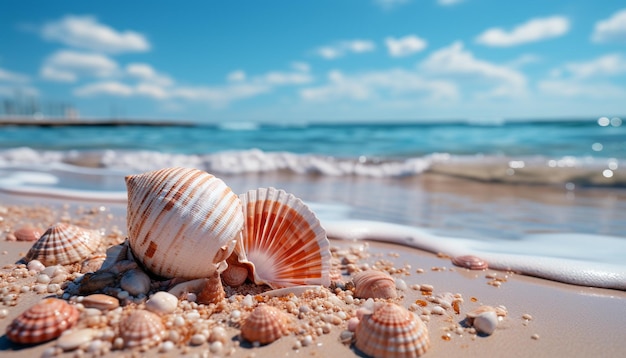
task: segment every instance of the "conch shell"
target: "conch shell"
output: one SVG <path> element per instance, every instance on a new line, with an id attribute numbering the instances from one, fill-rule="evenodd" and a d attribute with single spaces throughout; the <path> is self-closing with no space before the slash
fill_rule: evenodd
<path id="1" fill-rule="evenodd" d="M 128 191 L 128 208 L 127 219 L 129 243 L 135 257 L 151 272 L 166 278 L 202 278 L 211 277 L 216 271 L 221 272 L 226 266 L 225 260 L 232 252 L 237 241 L 241 239 L 244 219 L 240 200 L 224 182 L 212 175 L 200 170 L 188 168 L 167 168 L 125 177 Z"/>

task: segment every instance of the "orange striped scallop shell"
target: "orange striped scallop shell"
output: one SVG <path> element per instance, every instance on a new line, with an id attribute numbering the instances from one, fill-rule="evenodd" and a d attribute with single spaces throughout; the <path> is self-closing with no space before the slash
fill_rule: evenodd
<path id="1" fill-rule="evenodd" d="M 124 346 L 128 348 L 141 347 L 151 347 L 161 342 L 165 333 L 165 327 L 160 316 L 147 310 L 136 310 L 120 322 L 119 328 L 120 336 L 124 341 Z"/>
<path id="2" fill-rule="evenodd" d="M 79 312 L 77 308 L 63 300 L 55 298 L 46 298 L 33 306 L 14 319 L 7 329 L 6 334 L 8 339 L 15 343 L 22 344 L 35 344 L 42 343 L 57 338 L 65 331 L 72 327 L 78 320 L 79 316 Z"/>
<path id="3" fill-rule="evenodd" d="M 430 348 L 430 341 L 427 328 L 418 316 L 401 306 L 390 303 L 385 303 L 377 306 L 373 313 L 363 316 L 355 330 L 355 347 L 368 356 L 376 357 L 397 358 L 420 357 Z"/>
<path id="4" fill-rule="evenodd" d="M 73 225 L 65 223 L 57 223 L 49 228 L 33 245 L 25 257 L 26 261 L 38 260 L 46 266 L 59 265 L 67 265 L 80 262 L 90 257 L 99 247 L 101 243 L 101 235 L 96 230 L 89 230 Z"/>
<path id="5" fill-rule="evenodd" d="M 280 338 L 286 335 L 290 332 L 289 321 L 289 316 L 285 313 L 274 307 L 262 304 L 254 309 L 243 322 L 241 326 L 241 337 L 250 342 L 258 342 L 261 344 L 266 344 L 271 343 Z"/>
<path id="6" fill-rule="evenodd" d="M 252 278 L 256 284 L 266 284 L 273 288 L 278 288 L 302 285 L 330 285 L 330 245 L 325 232 L 316 216 L 302 201 L 293 195 L 274 188 L 260 188 L 241 195 L 245 220 L 242 243 L 234 249 L 239 261 L 249 266 Z"/>
<path id="7" fill-rule="evenodd" d="M 126 177 L 128 193 L 128 203 L 127 222 L 130 247 L 135 255 L 149 271 L 164 277 L 197 278 L 208 277 L 225 266 L 222 262 L 229 256 L 240 237 L 243 226 L 243 217 L 240 200 L 223 181 L 203 171 L 189 168 L 166 168 L 160 170 Z"/>

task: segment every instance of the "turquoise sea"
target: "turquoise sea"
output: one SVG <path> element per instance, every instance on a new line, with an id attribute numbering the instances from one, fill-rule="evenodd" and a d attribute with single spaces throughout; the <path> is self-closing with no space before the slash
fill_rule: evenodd
<path id="1" fill-rule="evenodd" d="M 219 125 L 154 126 L 142 125 L 0 126 L 0 190 L 7 193 L 52 196 L 70 200 L 87 199 L 122 203 L 125 199 L 125 175 L 171 166 L 184 166 L 202 169 L 222 178 L 238 193 L 261 186 L 275 186 L 294 193 L 310 205 L 332 232 L 343 233 L 347 224 L 356 220 L 377 235 L 386 236 L 379 229 L 387 227 L 389 239 L 400 240 L 403 236 L 420 236 L 434 242 L 430 250 L 464 251 L 507 258 L 504 262 L 513 262 L 512 257 L 521 255 L 530 263 L 546 257 L 549 266 L 535 265 L 531 274 L 578 284 L 564 275 L 546 274 L 558 261 L 562 267 L 603 268 L 588 284 L 626 289 L 626 184 L 626 126 L 619 117 L 583 120 L 555 120 L 427 123 L 281 124 L 234 123 Z"/>

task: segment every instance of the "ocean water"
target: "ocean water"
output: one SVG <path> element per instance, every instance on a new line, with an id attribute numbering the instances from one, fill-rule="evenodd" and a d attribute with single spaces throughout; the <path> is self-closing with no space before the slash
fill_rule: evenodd
<path id="1" fill-rule="evenodd" d="M 187 166 L 206 170 L 223 179 L 238 193 L 264 186 L 274 186 L 294 193 L 312 207 L 332 236 L 349 239 L 373 239 L 393 241 L 433 251 L 455 254 L 472 253 L 487 257 L 494 266 L 570 283 L 626 289 L 626 127 L 619 118 L 601 118 L 592 120 L 526 121 L 481 123 L 466 122 L 415 124 L 396 123 L 362 124 L 273 124 L 233 123 L 226 125 L 171 126 L 0 126 L 0 191 L 22 194 L 54 196 L 70 200 L 89 199 L 105 202 L 124 202 L 126 196 L 123 176 L 170 166 Z"/>

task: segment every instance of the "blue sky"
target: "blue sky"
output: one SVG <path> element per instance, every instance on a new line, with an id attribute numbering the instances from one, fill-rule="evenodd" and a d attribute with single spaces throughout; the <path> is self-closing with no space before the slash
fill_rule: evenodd
<path id="1" fill-rule="evenodd" d="M 109 1 L 103 2 L 69 1 L 33 1 L 5 2 L 0 17 L 0 98 L 12 98 L 16 92 L 37 97 L 40 102 L 64 102 L 73 104 L 83 116 L 123 116 L 216 122 L 233 121 L 356 121 L 473 119 L 626 116 L 626 3 L 619 1 L 386 0 L 246 1 Z"/>

